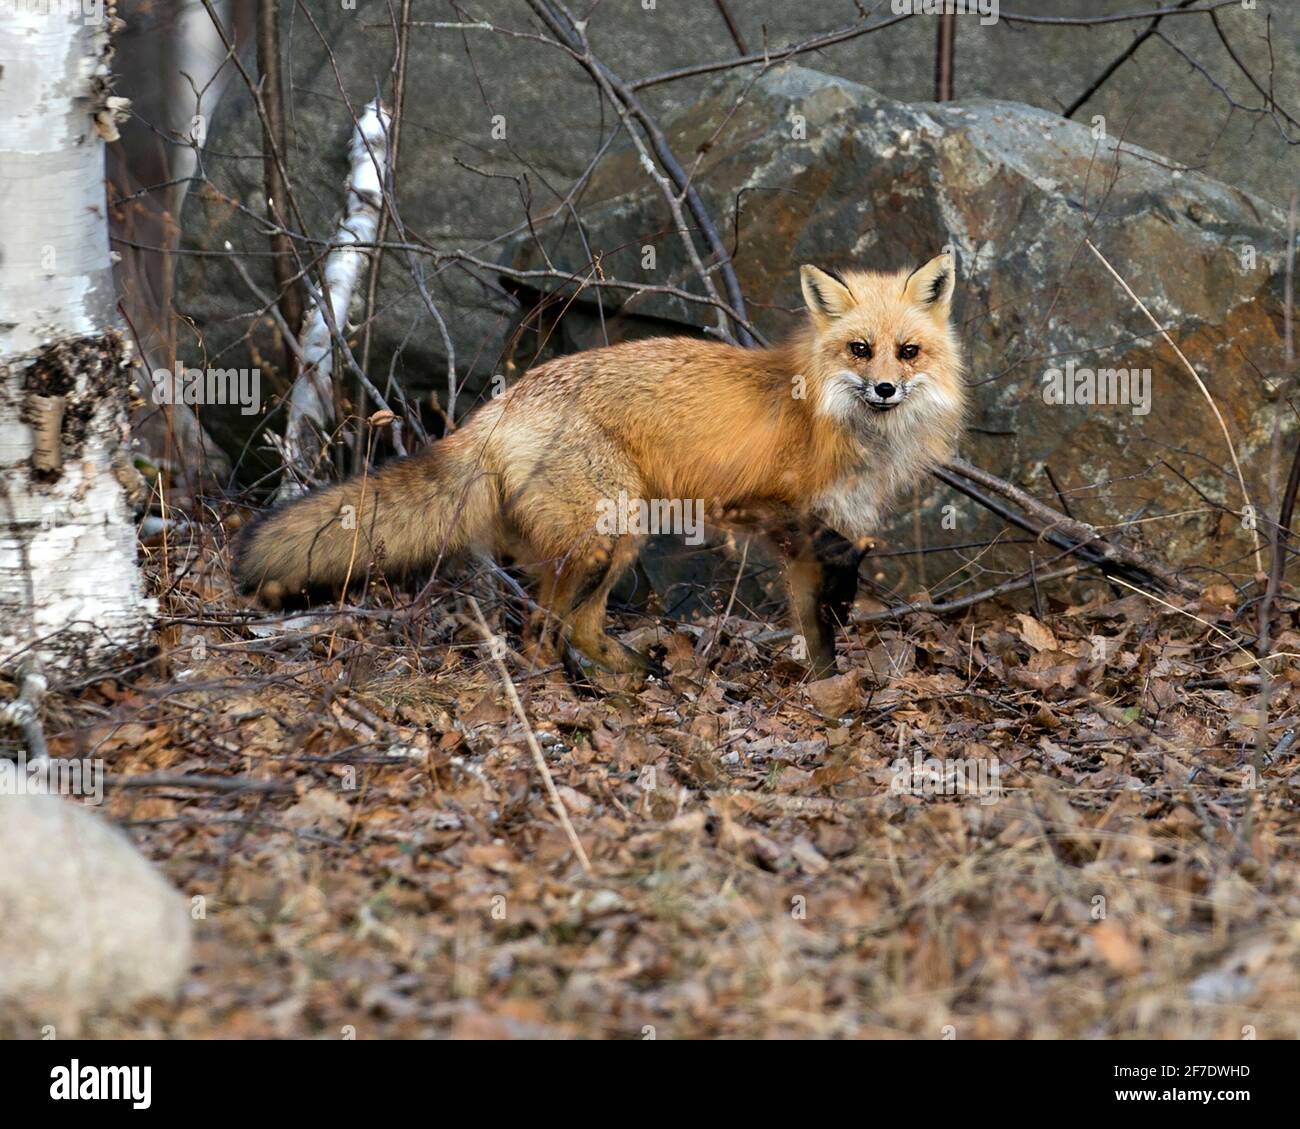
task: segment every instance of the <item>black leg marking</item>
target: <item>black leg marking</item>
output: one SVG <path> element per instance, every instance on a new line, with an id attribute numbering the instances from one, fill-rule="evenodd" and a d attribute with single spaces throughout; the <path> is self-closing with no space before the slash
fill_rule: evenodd
<path id="1" fill-rule="evenodd" d="M 814 543 L 814 551 L 821 565 L 822 575 L 818 613 L 819 625 L 828 630 L 833 640 L 835 627 L 847 625 L 850 611 L 858 590 L 860 565 L 868 551 L 827 528 L 818 531 Z"/>

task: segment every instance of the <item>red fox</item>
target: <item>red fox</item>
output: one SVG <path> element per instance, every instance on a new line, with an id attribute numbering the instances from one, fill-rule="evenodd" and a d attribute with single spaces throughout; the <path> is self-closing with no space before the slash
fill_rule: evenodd
<path id="1" fill-rule="evenodd" d="M 251 522 L 237 542 L 235 573 L 245 591 L 257 589 L 266 603 L 317 586 L 341 586 L 379 554 L 386 569 L 412 571 L 463 549 L 505 555 L 532 568 L 539 582 L 539 600 L 560 640 L 591 662 L 616 673 L 650 670 L 648 659 L 605 634 L 606 603 L 612 587 L 637 556 L 646 532 L 636 521 L 615 529 L 601 519 L 614 499 L 688 500 L 714 514 L 744 508 L 770 515 L 769 532 L 783 553 L 792 624 L 818 677 L 835 672 L 834 630 L 853 602 L 862 552 L 819 553 L 814 533 L 819 522 L 861 545 L 894 495 L 955 453 L 965 411 L 963 365 L 949 316 L 955 276 L 952 257 L 942 253 L 911 272 L 834 272 L 804 265 L 800 282 L 809 317 L 785 345 L 753 349 L 683 336 L 639 340 L 562 357 L 529 370 L 508 391 L 477 409 L 464 425 L 417 455 L 391 462 L 372 474 L 317 490 Z"/>

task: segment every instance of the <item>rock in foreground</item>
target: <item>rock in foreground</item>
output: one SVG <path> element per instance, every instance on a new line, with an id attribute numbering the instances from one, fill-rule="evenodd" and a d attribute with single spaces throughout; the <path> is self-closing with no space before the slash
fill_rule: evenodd
<path id="1" fill-rule="evenodd" d="M 126 1010 L 145 998 L 174 994 L 189 965 L 190 923 L 184 900 L 138 852 L 128 839 L 105 819 L 74 802 L 47 795 L 0 795 L 0 1000 L 43 1022 L 58 1024 L 82 1015 Z"/>

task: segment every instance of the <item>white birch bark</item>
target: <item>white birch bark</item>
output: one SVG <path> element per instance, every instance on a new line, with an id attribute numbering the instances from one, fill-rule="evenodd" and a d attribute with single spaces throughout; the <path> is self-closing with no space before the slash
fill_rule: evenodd
<path id="1" fill-rule="evenodd" d="M 310 479 L 321 448 L 318 436 L 329 432 L 335 418 L 332 384 L 333 334 L 323 301 L 328 301 L 334 329 L 343 331 L 354 292 L 372 252 L 354 249 L 352 245 L 373 243 L 377 235 L 388 163 L 388 138 L 392 127 L 389 113 L 372 100 L 358 120 L 350 148 L 351 169 L 347 185 L 347 200 L 334 241 L 336 248 L 327 256 L 323 272 L 325 295 L 312 292 L 300 336 L 302 368 L 290 392 L 284 447 L 285 475 L 278 494 L 289 498 L 302 492 L 301 479 Z"/>
<path id="2" fill-rule="evenodd" d="M 113 99 L 108 94 L 109 43 L 103 16 L 89 23 L 80 4 L 50 2 L 6 4 L 0 30 L 0 189 L 6 213 L 0 229 L 0 670 L 33 659 L 65 669 L 82 669 L 145 643 L 154 606 L 142 595 L 133 527 L 126 503 L 126 393 L 131 381 L 122 336 L 117 332 L 105 204 L 104 139 L 115 136 Z"/>

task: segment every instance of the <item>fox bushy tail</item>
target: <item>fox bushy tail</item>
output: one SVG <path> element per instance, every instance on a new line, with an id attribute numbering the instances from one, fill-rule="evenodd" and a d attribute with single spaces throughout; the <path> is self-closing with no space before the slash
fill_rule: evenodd
<path id="1" fill-rule="evenodd" d="M 258 590 L 270 601 L 312 588 L 335 587 L 365 574 L 369 562 L 380 554 L 386 570 L 396 575 L 433 564 L 441 556 L 456 552 L 484 535 L 500 512 L 495 474 L 485 464 L 488 452 L 472 426 L 440 440 L 423 453 L 391 462 L 373 473 L 310 492 L 256 518 L 240 535 L 235 546 L 235 576 L 244 592 Z"/>

